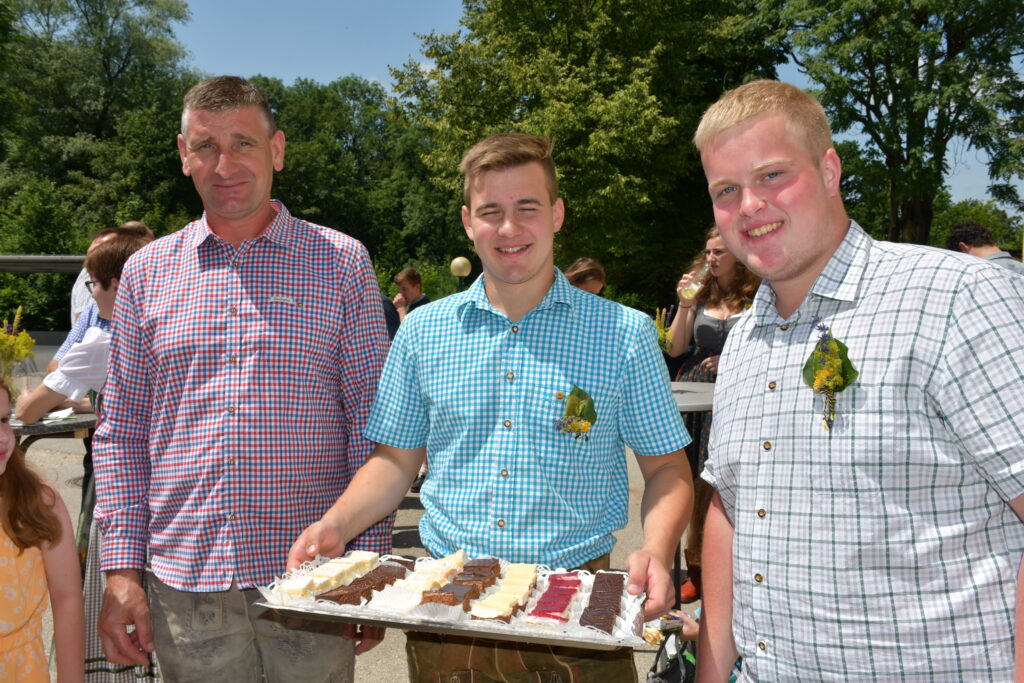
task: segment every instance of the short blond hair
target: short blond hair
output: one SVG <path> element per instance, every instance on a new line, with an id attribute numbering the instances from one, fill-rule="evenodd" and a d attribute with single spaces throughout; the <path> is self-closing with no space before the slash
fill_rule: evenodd
<path id="1" fill-rule="evenodd" d="M 553 159 L 553 143 L 550 138 L 519 133 L 505 133 L 490 136 L 475 144 L 464 156 L 460 164 L 460 169 L 464 176 L 464 204 L 470 207 L 470 188 L 474 179 L 485 172 L 511 168 L 537 161 L 545 172 L 548 192 L 552 203 L 558 198 L 558 185 L 555 166 Z"/>
<path id="2" fill-rule="evenodd" d="M 793 85 L 777 81 L 762 79 L 747 83 L 723 94 L 721 98 L 706 110 L 697 128 L 693 141 L 698 150 L 702 152 L 721 133 L 750 119 L 766 114 L 781 114 L 785 119 L 788 127 L 806 146 L 813 158 L 820 159 L 826 151 L 834 146 L 828 119 L 822 106 L 815 98 Z"/>

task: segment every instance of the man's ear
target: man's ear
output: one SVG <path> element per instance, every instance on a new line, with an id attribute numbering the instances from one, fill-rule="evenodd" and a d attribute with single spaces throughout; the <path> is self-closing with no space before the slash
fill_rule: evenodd
<path id="1" fill-rule="evenodd" d="M 969 254 L 971 253 L 972 246 L 964 242 L 958 242 L 958 248 L 961 252 Z"/>
<path id="2" fill-rule="evenodd" d="M 177 145 L 182 164 L 182 171 L 185 176 L 190 176 L 190 169 L 189 167 L 187 151 L 184 139 L 182 135 L 178 133 L 177 140 Z"/>
<path id="3" fill-rule="evenodd" d="M 273 156 L 273 166 L 276 172 L 284 169 L 284 161 L 286 142 L 285 135 L 282 130 L 277 130 L 271 138 L 270 142 Z"/>
<path id="4" fill-rule="evenodd" d="M 837 153 L 834 148 L 829 148 L 822 157 L 820 164 L 823 179 L 830 196 L 838 196 L 840 192 L 840 184 L 842 172 L 842 163 Z"/>
<path id="5" fill-rule="evenodd" d="M 565 213 L 565 208 L 563 199 L 559 196 L 556 200 L 553 206 L 553 223 L 554 225 L 553 232 L 558 232 L 563 224 Z"/>
<path id="6" fill-rule="evenodd" d="M 464 229 L 468 237 L 472 241 L 474 241 L 474 235 L 471 220 L 471 215 L 470 208 L 464 204 L 461 209 L 461 216 Z"/>

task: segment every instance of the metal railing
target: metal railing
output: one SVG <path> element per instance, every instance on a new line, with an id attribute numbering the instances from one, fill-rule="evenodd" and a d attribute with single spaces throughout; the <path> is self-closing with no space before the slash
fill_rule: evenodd
<path id="1" fill-rule="evenodd" d="M 78 273 L 82 268 L 85 259 L 85 255 L 0 255 L 0 273 Z"/>

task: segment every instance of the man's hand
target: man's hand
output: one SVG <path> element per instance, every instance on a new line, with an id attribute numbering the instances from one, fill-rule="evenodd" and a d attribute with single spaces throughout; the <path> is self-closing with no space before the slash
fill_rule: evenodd
<path id="1" fill-rule="evenodd" d="M 369 651 L 378 645 L 384 638 L 387 630 L 383 627 L 366 626 L 355 624 L 343 624 L 342 636 L 346 637 L 355 641 L 355 645 L 354 654 L 359 655 Z"/>
<path id="2" fill-rule="evenodd" d="M 645 620 L 655 619 L 665 613 L 674 604 L 674 585 L 666 565 L 647 551 L 641 548 L 631 554 L 627 560 L 628 579 L 627 584 L 627 590 L 630 595 L 637 595 L 646 589 L 647 595 L 645 606 Z"/>
<path id="3" fill-rule="evenodd" d="M 408 303 L 402 294 L 398 292 L 395 296 L 392 301 L 393 305 L 398 309 L 402 309 L 406 307 Z"/>
<path id="4" fill-rule="evenodd" d="M 153 633 L 150 612 L 146 596 L 141 584 L 141 576 L 139 570 L 115 570 L 106 573 L 107 583 L 97 624 L 104 653 L 111 662 L 127 665 L 136 664 L 145 666 L 150 664 L 149 653 L 154 652 Z M 136 629 L 130 633 L 126 630 L 129 625 Z"/>
<path id="5" fill-rule="evenodd" d="M 286 569 L 290 571 L 297 568 L 303 563 L 313 559 L 319 554 L 328 557 L 337 557 L 344 553 L 346 545 L 346 540 L 338 527 L 321 519 L 306 528 L 295 541 L 289 550 Z"/>

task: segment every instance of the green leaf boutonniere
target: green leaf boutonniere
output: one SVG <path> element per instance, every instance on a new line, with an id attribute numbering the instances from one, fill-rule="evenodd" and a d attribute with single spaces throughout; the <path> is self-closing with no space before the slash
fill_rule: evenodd
<path id="1" fill-rule="evenodd" d="M 815 329 L 822 333 L 803 368 L 803 378 L 805 383 L 816 392 L 823 394 L 824 401 L 823 418 L 826 430 L 830 430 L 835 420 L 836 395 L 855 382 L 859 374 L 849 359 L 847 346 L 832 336 L 829 328 L 817 315 L 814 319 Z"/>
<path id="2" fill-rule="evenodd" d="M 565 402 L 565 411 L 563 417 L 556 420 L 555 427 L 559 432 L 574 434 L 574 438 L 578 439 L 582 436 L 585 440 L 589 440 L 589 431 L 597 419 L 597 414 L 593 399 L 588 393 L 574 384 L 571 391 Z"/>

